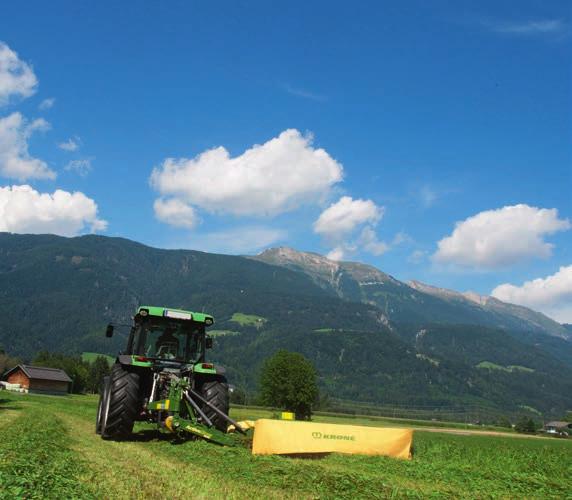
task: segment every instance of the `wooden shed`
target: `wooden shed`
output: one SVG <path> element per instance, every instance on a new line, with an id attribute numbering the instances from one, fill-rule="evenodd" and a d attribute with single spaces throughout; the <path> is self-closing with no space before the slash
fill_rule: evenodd
<path id="1" fill-rule="evenodd" d="M 7 372 L 4 377 L 9 384 L 18 384 L 29 392 L 57 394 L 65 394 L 69 392 L 70 386 L 72 381 L 65 371 L 59 369 L 33 366 L 21 364 Z"/>

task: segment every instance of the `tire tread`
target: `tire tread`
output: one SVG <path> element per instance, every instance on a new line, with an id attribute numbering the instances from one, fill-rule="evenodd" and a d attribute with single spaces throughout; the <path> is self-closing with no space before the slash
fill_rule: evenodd
<path id="1" fill-rule="evenodd" d="M 201 395 L 211 404 L 224 413 L 228 415 L 229 411 L 229 389 L 226 380 L 222 379 L 220 380 L 214 380 L 203 383 L 201 387 Z M 202 410 L 218 430 L 225 432 L 228 426 L 228 422 L 217 414 L 207 405 L 203 405 Z"/>
<path id="2" fill-rule="evenodd" d="M 134 423 L 137 417 L 140 405 L 139 398 L 139 374 L 126 370 L 119 364 L 115 364 L 110 375 L 109 388 L 109 409 L 105 425 L 105 429 L 102 429 L 102 436 L 107 439 L 118 439 L 127 437 L 132 432 Z"/>

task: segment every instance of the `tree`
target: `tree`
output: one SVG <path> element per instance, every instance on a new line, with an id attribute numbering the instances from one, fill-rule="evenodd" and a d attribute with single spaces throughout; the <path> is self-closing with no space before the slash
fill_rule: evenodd
<path id="1" fill-rule="evenodd" d="M 20 361 L 16 358 L 14 358 L 8 355 L 0 345 L 0 378 L 3 374 L 3 373 L 18 365 Z"/>
<path id="2" fill-rule="evenodd" d="M 535 433 L 541 426 L 531 418 L 523 417 L 515 424 L 515 431 L 522 433 Z"/>
<path id="3" fill-rule="evenodd" d="M 262 369 L 260 381 L 261 401 L 267 405 L 294 412 L 297 419 L 302 420 L 310 419 L 312 412 L 312 407 L 318 399 L 319 393 L 317 385 L 317 373 L 312 363 L 301 354 L 283 350 L 279 350 L 271 357 L 266 360 Z"/>
<path id="4" fill-rule="evenodd" d="M 88 380 L 87 387 L 88 390 L 93 393 L 99 393 L 103 384 L 103 380 L 105 376 L 109 375 L 111 370 L 110 365 L 107 359 L 103 356 L 97 356 L 95 360 L 91 363 L 90 363 Z"/>
<path id="5" fill-rule="evenodd" d="M 230 401 L 232 404 L 245 405 L 246 403 L 246 391 L 242 388 L 235 388 L 231 391 L 230 396 Z"/>
<path id="6" fill-rule="evenodd" d="M 509 419 L 505 416 L 501 416 L 496 424 L 502 427 L 511 428 L 512 428 L 512 425 Z"/>

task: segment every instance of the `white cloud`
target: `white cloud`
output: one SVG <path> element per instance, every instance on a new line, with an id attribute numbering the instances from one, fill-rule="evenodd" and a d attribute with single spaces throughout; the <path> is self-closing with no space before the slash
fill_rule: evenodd
<path id="1" fill-rule="evenodd" d="M 191 248 L 211 252 L 233 254 L 252 254 L 257 253 L 269 247 L 287 239 L 287 232 L 283 230 L 260 226 L 247 226 L 245 227 L 238 227 L 230 230 L 207 233 L 197 235 L 196 240 L 191 241 Z"/>
<path id="2" fill-rule="evenodd" d="M 553 233 L 569 229 L 571 225 L 567 219 L 559 219 L 557 209 L 543 209 L 521 204 L 498 209 L 484 211 L 457 223 L 453 233 L 438 242 L 438 249 L 432 258 L 435 262 L 479 269 L 488 269 L 499 268 L 532 258 L 548 258 L 552 253 L 553 245 L 545 241 L 544 237 Z"/>
<path id="3" fill-rule="evenodd" d="M 561 322 L 568 322 L 572 323 L 572 265 L 561 267 L 556 273 L 545 278 L 540 278 L 525 282 L 522 286 L 517 286 L 507 283 L 497 286 L 492 292 L 492 296 L 504 301 L 525 306 L 540 311 Z"/>
<path id="4" fill-rule="evenodd" d="M 566 30 L 566 23 L 560 19 L 548 19 L 544 20 L 533 20 L 522 22 L 486 22 L 485 25 L 490 29 L 495 32 L 503 34 L 519 36 L 529 36 L 549 34 L 556 34 L 561 33 Z"/>
<path id="5" fill-rule="evenodd" d="M 61 150 L 72 152 L 78 150 L 80 146 L 81 140 L 77 137 L 73 137 L 75 138 L 69 138 L 68 140 L 58 144 L 58 148 L 63 149 Z"/>
<path id="6" fill-rule="evenodd" d="M 12 97 L 16 97 L 25 98 L 31 96 L 36 91 L 38 82 L 36 77 L 31 67 L 26 63 L 20 60 L 16 52 L 12 50 L 4 43 L 0 41 L 0 106 L 8 104 Z"/>
<path id="7" fill-rule="evenodd" d="M 50 109 L 54 106 L 55 102 L 55 98 L 47 98 L 43 100 L 42 100 L 38 107 L 41 111 L 47 110 Z"/>
<path id="8" fill-rule="evenodd" d="M 154 203 L 154 209 L 156 218 L 160 221 L 178 227 L 194 228 L 199 221 L 199 217 L 193 207 L 178 199 L 167 199 L 159 198 Z"/>
<path id="9" fill-rule="evenodd" d="M 382 218 L 384 211 L 383 207 L 378 207 L 372 200 L 354 199 L 348 196 L 345 196 L 324 210 L 314 224 L 314 231 L 318 234 L 334 240 L 342 238 L 354 231 L 358 226 L 368 223 L 375 225 Z"/>
<path id="10" fill-rule="evenodd" d="M 224 213 L 245 216 L 255 216 L 274 215 L 293 210 L 305 203 L 315 203 L 328 194 L 332 186 L 342 180 L 343 168 L 325 150 L 312 148 L 312 135 L 303 136 L 296 130 L 291 129 L 283 132 L 277 137 L 261 145 L 256 145 L 233 159 L 223 146 L 205 152 L 192 159 L 166 159 L 160 167 L 153 170 L 150 180 L 151 184 L 161 195 L 173 197 L 212 213 Z"/>
<path id="11" fill-rule="evenodd" d="M 384 215 L 384 208 L 376 205 L 372 200 L 354 199 L 348 196 L 344 196 L 323 211 L 313 225 L 314 232 L 324 237 L 329 244 L 334 245 L 334 248 L 327 256 L 333 260 L 339 260 L 360 249 L 377 256 L 381 255 L 389 249 L 389 245 L 378 239 L 374 228 Z"/>
<path id="12" fill-rule="evenodd" d="M 360 246 L 367 252 L 375 256 L 379 256 L 387 252 L 391 248 L 388 244 L 382 241 L 378 240 L 377 236 L 373 228 L 369 226 L 362 229 L 359 241 Z"/>
<path id="13" fill-rule="evenodd" d="M 87 176 L 91 172 L 92 168 L 92 158 L 86 158 L 84 159 L 71 160 L 64 168 L 64 170 L 69 171 L 73 171 L 83 177 Z"/>
<path id="14" fill-rule="evenodd" d="M 56 173 L 49 169 L 46 163 L 39 159 L 31 157 L 28 151 L 28 140 L 35 131 L 44 131 L 50 128 L 49 123 L 42 119 L 37 119 L 29 123 L 20 113 L 16 112 L 0 119 L 0 176 L 23 180 L 34 178 L 39 179 L 55 179 Z"/>
<path id="15" fill-rule="evenodd" d="M 330 251 L 326 256 L 328 259 L 336 261 L 342 261 L 346 254 L 345 250 L 341 247 L 336 247 Z"/>
<path id="16" fill-rule="evenodd" d="M 28 185 L 12 186 L 0 187 L 0 231 L 19 233 L 31 233 L 35 234 L 50 233 L 66 236 L 73 236 L 79 234 L 87 228 L 92 232 L 106 230 L 107 222 L 97 217 L 98 208 L 94 201 L 81 192 L 69 192 L 57 189 L 54 193 L 40 193 Z"/>
<path id="17" fill-rule="evenodd" d="M 414 242 L 413 238 L 410 235 L 403 231 L 401 231 L 397 233 L 396 234 L 392 240 L 392 245 L 395 246 L 403 244 L 410 244 Z"/>

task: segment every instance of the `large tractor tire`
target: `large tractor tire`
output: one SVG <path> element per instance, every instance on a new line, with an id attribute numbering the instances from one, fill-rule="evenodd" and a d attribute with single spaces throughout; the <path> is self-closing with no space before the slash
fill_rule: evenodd
<path id="1" fill-rule="evenodd" d="M 229 410 L 229 386 L 225 379 L 221 377 L 220 379 L 206 382 L 201 385 L 201 396 L 207 401 L 228 416 Z M 229 424 L 226 420 L 219 415 L 211 408 L 205 404 L 201 409 L 217 429 L 226 432 Z"/>
<path id="2" fill-rule="evenodd" d="M 96 419 L 96 434 L 101 434 L 102 429 L 104 425 L 105 417 L 104 419 L 105 411 L 107 406 L 108 386 L 109 377 L 104 377 L 102 385 L 100 389 L 100 394 L 97 412 Z"/>
<path id="3" fill-rule="evenodd" d="M 140 382 L 138 374 L 127 370 L 120 364 L 114 364 L 106 390 L 102 399 L 101 434 L 104 439 L 120 439 L 128 437 L 132 432 L 134 423 L 140 411 L 140 403 L 139 390 Z"/>

